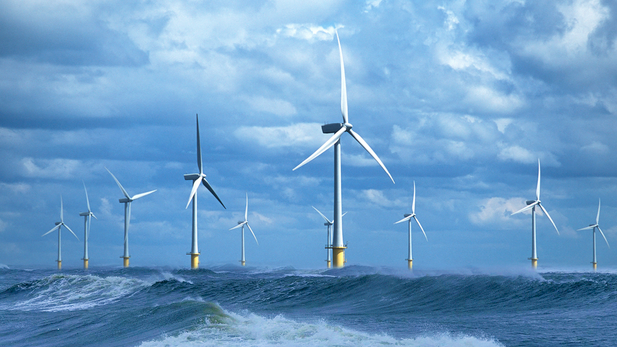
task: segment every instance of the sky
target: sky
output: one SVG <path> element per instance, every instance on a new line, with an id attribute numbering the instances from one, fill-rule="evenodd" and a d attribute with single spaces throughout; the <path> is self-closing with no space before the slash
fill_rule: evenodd
<path id="1" fill-rule="evenodd" d="M 416 213 L 427 234 L 428 242 L 413 224 L 414 269 L 528 268 L 531 254 L 531 213 L 512 214 L 535 197 L 538 159 L 542 167 L 541 200 L 558 227 L 560 236 L 543 213 L 537 217 L 538 267 L 591 269 L 592 234 L 578 229 L 594 223 L 600 198 L 602 202 L 600 225 L 613 249 L 597 238 L 598 269 L 617 269 L 617 136 L 617 3 L 606 0 L 534 1 L 473 1 L 332 0 L 301 2 L 286 0 L 254 1 L 63 1 L 5 0 L 0 7 L 0 263 L 16 267 L 55 268 L 57 234 L 40 237 L 60 219 L 60 198 L 64 204 L 64 220 L 80 239 L 62 231 L 63 268 L 82 267 L 84 222 L 78 213 L 86 211 L 85 183 L 94 215 L 89 243 L 90 266 L 122 266 L 124 212 L 121 192 L 105 168 L 110 169 L 131 195 L 157 189 L 133 203 L 129 235 L 131 266 L 190 267 L 191 208 L 185 209 L 192 185 L 182 175 L 197 172 L 195 114 L 199 114 L 204 171 L 226 209 L 203 187 L 198 190 L 200 267 L 240 264 L 240 231 L 229 229 L 243 219 L 246 193 L 249 199 L 249 222 L 260 243 L 246 235 L 246 265 L 265 267 L 325 268 L 326 227 L 312 206 L 333 218 L 333 148 L 297 171 L 291 171 L 328 139 L 319 126 L 341 121 L 339 52 L 334 33 L 338 30 L 345 62 L 350 123 L 379 156 L 395 180 L 395 185 L 378 165 L 348 134 L 342 137 L 343 229 L 347 264 L 406 268 L 407 225 L 394 223 L 411 210 L 414 180 L 417 188 Z"/>

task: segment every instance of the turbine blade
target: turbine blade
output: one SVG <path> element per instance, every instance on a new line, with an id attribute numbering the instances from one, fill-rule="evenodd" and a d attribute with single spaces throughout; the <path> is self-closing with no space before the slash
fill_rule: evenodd
<path id="1" fill-rule="evenodd" d="M 248 219 L 248 195 L 246 192 L 246 205 L 244 219 L 246 222 Z"/>
<path id="2" fill-rule="evenodd" d="M 318 156 L 334 145 L 339 139 L 341 135 L 348 129 L 344 126 L 338 131 L 310 156 L 292 170 L 293 171 L 301 167 L 307 163 L 311 161 Z"/>
<path id="3" fill-rule="evenodd" d="M 405 217 L 402 219 L 394 223 L 395 224 L 401 223 L 407 221 L 408 221 L 414 216 L 410 215 L 406 217 Z"/>
<path id="4" fill-rule="evenodd" d="M 330 220 L 317 209 L 313 206 L 312 205 L 313 209 L 314 209 L 318 212 L 327 223 L 333 223 Z"/>
<path id="5" fill-rule="evenodd" d="M 349 211 L 346 212 L 341 215 L 341 217 L 345 216 L 348 212 Z M 331 223 L 332 223 L 332 222 L 331 221 Z"/>
<path id="6" fill-rule="evenodd" d="M 536 200 L 540 200 L 540 179 L 541 175 L 540 168 L 540 159 L 538 159 L 538 177 L 536 193 Z"/>
<path id="7" fill-rule="evenodd" d="M 415 214 L 415 207 L 416 195 L 415 180 L 413 183 L 414 189 L 413 193 L 412 208 L 412 214 Z"/>
<path id="8" fill-rule="evenodd" d="M 596 224 L 599 224 L 600 208 L 600 204 L 601 202 L 599 198 L 599 202 L 597 215 L 596 220 Z"/>
<path id="9" fill-rule="evenodd" d="M 61 226 L 60 225 L 59 223 L 58 225 L 57 225 L 50 230 L 41 236 L 44 236 L 52 232 Z"/>
<path id="10" fill-rule="evenodd" d="M 347 97 L 346 82 L 344 64 L 342 50 L 338 33 L 335 29 L 339 50 L 341 70 L 341 110 L 344 122 L 344 123 L 348 123 L 348 110 Z"/>
<path id="11" fill-rule="evenodd" d="M 91 218 L 88 218 L 88 226 L 87 233 L 87 237 L 89 240 L 89 235 L 91 227 Z"/>
<path id="12" fill-rule="evenodd" d="M 595 227 L 597 226 L 595 225 L 586 227 L 582 228 L 576 230 L 578 231 L 587 230 L 590 230 L 594 228 Z"/>
<path id="13" fill-rule="evenodd" d="M 200 138 L 199 127 L 198 116 L 196 113 L 196 118 L 197 138 L 197 161 L 199 169 L 199 174 L 201 175 L 203 172 L 202 158 L 200 142 Z"/>
<path id="14" fill-rule="evenodd" d="M 200 184 L 201 179 L 197 179 L 193 181 L 193 184 L 189 199 L 185 208 L 186 210 L 194 197 L 198 188 Z"/>
<path id="15" fill-rule="evenodd" d="M 87 202 L 88 212 L 91 212 L 91 208 L 90 207 L 88 195 L 87 190 L 85 185 L 85 181 L 84 183 L 82 179 L 82 182 L 84 186 L 85 193 Z"/>
<path id="16" fill-rule="evenodd" d="M 248 223 L 248 221 L 246 224 L 248 228 L 251 232 L 257 244 L 259 245 L 258 241 L 255 235 L 255 234 L 252 229 Z"/>
<path id="17" fill-rule="evenodd" d="M 60 212 L 61 222 L 63 222 L 63 200 L 61 195 L 61 210 Z"/>
<path id="18" fill-rule="evenodd" d="M 92 213 L 90 213 L 91 216 L 98 220 L 98 218 Z"/>
<path id="19" fill-rule="evenodd" d="M 127 199 L 131 199 L 131 198 L 127 192 L 120 183 L 116 177 L 112 174 L 110 170 L 106 168 L 106 169 L 110 174 L 116 182 L 119 187 Z"/>
<path id="20" fill-rule="evenodd" d="M 357 133 L 355 132 L 351 129 L 347 130 L 360 144 L 378 163 L 391 179 L 394 184 L 395 182 L 385 166 L 379 158 L 364 139 Z"/>
<path id="21" fill-rule="evenodd" d="M 226 209 L 225 205 L 222 202 L 218 196 L 208 182 L 205 177 L 202 176 L 202 182 L 203 184 L 211 193 L 219 202 L 222 206 Z"/>
<path id="22" fill-rule="evenodd" d="M 546 215 L 549 219 L 555 228 L 558 234 L 559 236 L 560 234 L 553 220 L 550 216 L 546 209 L 540 204 L 538 204 L 542 210 Z"/>
<path id="23" fill-rule="evenodd" d="M 610 249 L 610 246 L 607 240 L 607 239 L 602 231 L 598 225 L 597 227 L 604 239 L 607 244 L 607 245 Z"/>
<path id="24" fill-rule="evenodd" d="M 236 226 L 229 229 L 229 230 L 233 230 L 241 227 L 248 222 L 245 222 L 247 221 L 240 223 Z"/>
<path id="25" fill-rule="evenodd" d="M 79 239 L 75 233 L 71 230 L 69 226 L 63 223 L 61 225 L 65 226 L 76 238 L 79 242 Z"/>
<path id="26" fill-rule="evenodd" d="M 412 217 L 414 218 L 418 225 L 421 229 L 424 235 L 426 240 L 428 241 L 427 235 L 426 234 L 422 226 L 416 216 Z"/>
<path id="27" fill-rule="evenodd" d="M 535 202 L 529 205 L 528 205 L 521 209 L 516 212 L 512 213 L 512 215 L 514 215 L 525 211 L 530 209 L 534 206 L 538 204 L 538 201 L 535 201 Z"/>
<path id="28" fill-rule="evenodd" d="M 136 200 L 140 198 L 150 194 L 157 191 L 158 190 L 154 190 L 147 192 L 138 194 L 131 198 L 131 200 Z"/>

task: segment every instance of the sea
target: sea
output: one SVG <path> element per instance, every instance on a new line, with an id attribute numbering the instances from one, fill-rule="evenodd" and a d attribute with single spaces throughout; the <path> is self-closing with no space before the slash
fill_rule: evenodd
<path id="1" fill-rule="evenodd" d="M 349 266 L 339 269 L 314 269 L 242 267 L 229 264 L 196 270 L 150 267 L 71 269 L 64 270 L 0 268 L 0 346 L 500 346 L 617 346 L 617 272 L 537 271 L 530 269 L 490 270 L 427 271 L 361 266 Z"/>

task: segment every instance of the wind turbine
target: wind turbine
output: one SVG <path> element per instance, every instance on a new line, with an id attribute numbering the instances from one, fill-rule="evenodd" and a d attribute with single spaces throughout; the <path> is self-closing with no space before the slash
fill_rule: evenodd
<path id="1" fill-rule="evenodd" d="M 58 270 L 61 270 L 62 266 L 61 249 L 61 229 L 63 225 L 65 227 L 79 240 L 75 233 L 70 229 L 70 227 L 63 222 L 63 203 L 62 198 L 61 196 L 61 201 L 60 222 L 55 223 L 56 226 L 41 236 L 44 236 L 52 232 L 57 229 L 58 229 L 58 255 L 57 264 Z"/>
<path id="2" fill-rule="evenodd" d="M 197 143 L 197 162 L 200 173 L 188 174 L 183 175 L 185 180 L 192 180 L 193 184 L 190 196 L 185 209 L 187 208 L 191 201 L 193 202 L 192 209 L 192 241 L 191 252 L 186 254 L 191 256 L 191 268 L 196 270 L 199 266 L 199 256 L 200 254 L 198 246 L 197 210 L 197 190 L 202 183 L 221 204 L 226 209 L 224 205 L 205 178 L 206 176 L 203 172 L 202 158 L 201 153 L 199 129 L 198 116 L 196 113 Z"/>
<path id="3" fill-rule="evenodd" d="M 416 195 L 415 182 L 414 180 L 414 188 L 412 204 L 412 214 L 404 214 L 404 218 L 394 223 L 397 224 L 406 221 L 408 222 L 408 258 L 406 259 L 408 262 L 408 269 L 412 269 L 413 264 L 412 249 L 411 219 L 413 218 L 416 222 L 422 231 L 424 235 L 426 240 L 428 241 L 426 234 L 415 213 L 415 199 Z"/>
<path id="4" fill-rule="evenodd" d="M 537 205 L 544 212 L 553 225 L 559 236 L 559 232 L 554 222 L 545 208 L 541 205 L 540 196 L 540 179 L 541 175 L 540 166 L 540 161 L 538 158 L 538 178 L 536 192 L 536 200 L 530 200 L 526 201 L 527 206 L 512 214 L 512 215 L 520 213 L 525 211 L 531 209 L 532 221 L 532 255 L 531 259 L 533 269 L 537 268 L 537 264 L 536 237 L 536 220 L 535 211 Z"/>
<path id="5" fill-rule="evenodd" d="M 341 70 L 341 110 L 344 123 L 334 123 L 322 125 L 322 133 L 333 133 L 335 134 L 310 156 L 292 170 L 297 169 L 316 158 L 331 147 L 334 146 L 334 207 L 333 238 L 332 242 L 333 262 L 334 267 L 343 267 L 345 262 L 345 251 L 346 247 L 343 241 L 342 218 L 342 200 L 341 177 L 341 158 L 340 139 L 343 133 L 349 133 L 377 162 L 391 179 L 394 184 L 394 180 L 380 159 L 362 137 L 357 133 L 352 130 L 352 125 L 348 120 L 348 113 L 347 96 L 345 74 L 343 56 L 338 31 L 336 33 L 339 51 Z"/>
<path id="6" fill-rule="evenodd" d="M 330 249 L 332 249 L 332 245 L 331 226 L 333 225 L 333 221 L 331 221 L 323 214 L 316 208 L 312 206 L 322 217 L 325 221 L 324 226 L 327 226 L 327 243 L 325 248 L 327 249 L 327 268 L 331 268 L 331 256 Z M 342 216 L 346 215 L 347 213 L 346 211 Z"/>
<path id="7" fill-rule="evenodd" d="M 596 248 L 596 227 L 599 232 L 600 232 L 610 249 L 610 246 L 604 234 L 600 228 L 599 226 L 600 204 L 600 198 L 599 200 L 598 211 L 597 213 L 596 222 L 595 224 L 591 224 L 587 227 L 582 228 L 577 230 L 577 231 L 586 230 L 593 230 L 592 235 L 593 233 L 593 263 L 592 261 L 594 271 L 597 270 Z"/>
<path id="8" fill-rule="evenodd" d="M 257 244 L 258 244 L 257 238 L 256 237 L 252 229 L 248 223 L 248 193 L 246 196 L 246 205 L 244 219 L 243 221 L 238 221 L 238 225 L 229 229 L 230 230 L 236 229 L 241 227 L 241 261 L 240 261 L 242 266 L 245 266 L 246 261 L 245 260 L 245 253 L 244 230 L 244 226 L 246 225 L 251 232 Z"/>
<path id="9" fill-rule="evenodd" d="M 106 169 L 114 179 L 121 190 L 125 197 L 125 198 L 119 200 L 120 203 L 124 203 L 124 218 L 124 253 L 122 257 L 123 259 L 123 267 L 129 267 L 129 261 L 128 234 L 131 212 L 131 204 L 133 201 L 150 194 L 157 190 L 153 190 L 148 192 L 137 194 L 131 197 L 123 187 L 115 176 L 111 172 L 107 167 Z"/>
<path id="10" fill-rule="evenodd" d="M 83 183 L 86 196 L 88 211 L 80 213 L 80 216 L 84 216 L 84 255 L 83 259 L 84 263 L 84 269 L 88 269 L 89 256 L 88 255 L 88 242 L 90 230 L 91 222 L 91 217 L 94 217 L 96 220 L 96 216 L 92 213 L 89 202 L 87 190 L 84 181 Z"/>

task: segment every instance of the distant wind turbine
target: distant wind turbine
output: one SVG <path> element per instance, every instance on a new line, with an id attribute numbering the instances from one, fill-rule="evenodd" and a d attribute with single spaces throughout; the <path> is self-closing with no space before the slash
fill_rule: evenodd
<path id="1" fill-rule="evenodd" d="M 238 221 L 238 225 L 229 229 L 230 230 L 241 228 L 241 261 L 240 261 L 242 266 L 245 266 L 246 261 L 245 258 L 245 252 L 244 229 L 245 224 L 251 232 L 257 244 L 259 245 L 259 244 L 255 235 L 253 231 L 248 222 L 248 193 L 246 196 L 246 206 L 245 210 L 244 219 L 243 221 Z"/>
<path id="2" fill-rule="evenodd" d="M 323 214 L 316 208 L 312 206 L 314 210 L 318 212 L 322 217 L 325 221 L 324 226 L 327 226 L 327 244 L 326 242 L 327 258 L 326 260 L 327 264 L 327 268 L 331 268 L 331 253 L 332 245 L 331 226 L 333 225 L 333 221 L 331 221 Z M 346 215 L 347 213 L 346 211 L 342 216 Z"/>
<path id="3" fill-rule="evenodd" d="M 426 240 L 428 241 L 426 234 L 415 213 L 416 190 L 415 185 L 415 180 L 413 183 L 414 187 L 412 203 L 412 214 L 404 214 L 404 218 L 394 223 L 395 224 L 401 223 L 407 220 L 408 224 L 408 258 L 406 259 L 408 262 L 408 269 L 412 269 L 413 265 L 412 248 L 411 220 L 414 219 L 422 231 L 424 235 Z"/>
<path id="4" fill-rule="evenodd" d="M 604 234 L 600 228 L 599 226 L 600 206 L 600 198 L 599 201 L 598 210 L 596 218 L 596 222 L 595 224 L 591 224 L 587 227 L 582 228 L 577 230 L 577 231 L 586 230 L 592 230 L 593 240 L 593 263 L 592 261 L 594 271 L 597 270 L 596 248 L 596 227 L 599 232 L 600 232 L 604 239 L 608 247 L 610 248 L 610 246 Z"/>
<path id="5" fill-rule="evenodd" d="M 133 201 L 150 194 L 157 190 L 153 190 L 148 192 L 137 194 L 131 197 L 123 187 L 115 176 L 111 172 L 110 170 L 106 168 L 121 190 L 125 197 L 125 198 L 119 200 L 120 203 L 124 203 L 125 208 L 124 209 L 125 213 L 124 214 L 124 253 L 122 257 L 123 259 L 123 267 L 129 267 L 129 260 L 128 233 L 129 226 L 131 214 L 131 204 Z"/>
<path id="6" fill-rule="evenodd" d="M 84 255 L 83 259 L 84 263 L 84 269 L 88 269 L 89 262 L 88 249 L 88 244 L 91 222 L 91 217 L 97 219 L 91 210 L 89 202 L 87 190 L 84 182 L 83 182 L 86 198 L 88 211 L 80 213 L 80 216 L 84 216 Z"/>
<path id="7" fill-rule="evenodd" d="M 538 158 L 538 176 L 536 192 L 536 200 L 530 200 L 526 201 L 527 206 L 512 214 L 512 215 L 520 213 L 525 211 L 531 209 L 532 221 L 532 255 L 531 260 L 533 269 L 537 268 L 537 264 L 536 237 L 536 220 L 535 211 L 537 205 L 544 212 L 553 225 L 559 236 L 559 232 L 553 220 L 550 216 L 546 209 L 541 205 L 540 196 L 540 180 L 541 176 L 540 165 L 540 161 Z"/>
<path id="8" fill-rule="evenodd" d="M 200 173 L 188 174 L 183 175 L 185 180 L 192 180 L 193 184 L 190 196 L 185 209 L 187 208 L 191 201 L 193 202 L 192 209 L 192 241 L 191 252 L 186 254 L 191 256 L 191 268 L 196 270 L 199 266 L 199 256 L 200 254 L 198 244 L 197 212 L 197 190 L 202 183 L 219 202 L 226 210 L 226 208 L 206 179 L 206 176 L 203 172 L 202 157 L 201 153 L 199 129 L 198 116 L 196 114 L 197 142 L 197 162 Z"/>
<path id="9" fill-rule="evenodd" d="M 377 162 L 391 179 L 394 184 L 394 180 L 380 159 L 362 137 L 357 133 L 352 130 L 353 125 L 348 122 L 348 110 L 346 84 L 343 56 L 338 33 L 336 33 L 339 51 L 341 70 L 341 110 L 344 123 L 334 123 L 322 125 L 322 133 L 333 133 L 335 134 L 310 156 L 292 170 L 297 169 L 316 158 L 331 147 L 334 146 L 334 213 L 332 246 L 333 262 L 334 268 L 343 267 L 345 262 L 345 251 L 346 247 L 343 241 L 342 218 L 342 200 L 341 177 L 341 160 L 340 137 L 346 132 L 350 134 Z"/>
<path id="10" fill-rule="evenodd" d="M 71 230 L 69 226 L 64 223 L 63 218 L 63 203 L 62 198 L 61 196 L 61 201 L 60 222 L 55 223 L 56 226 L 41 236 L 44 236 L 56 230 L 57 228 L 58 232 L 58 255 L 57 264 L 58 270 L 61 270 L 62 266 L 61 249 L 61 230 L 62 226 L 66 227 L 76 238 L 79 242 L 79 240 L 75 233 Z"/>

